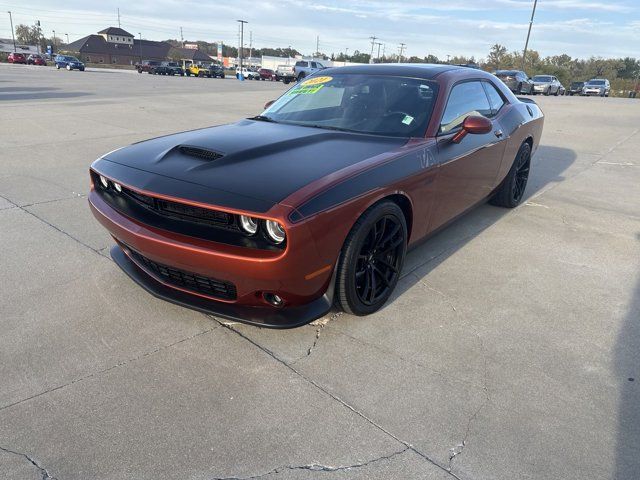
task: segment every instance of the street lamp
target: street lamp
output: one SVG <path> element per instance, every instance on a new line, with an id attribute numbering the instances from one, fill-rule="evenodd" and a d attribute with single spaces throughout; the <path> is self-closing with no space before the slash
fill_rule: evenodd
<path id="1" fill-rule="evenodd" d="M 65 34 L 67 41 L 67 46 L 70 42 L 69 41 L 69 37 L 68 33 L 65 33 Z"/>
<path id="2" fill-rule="evenodd" d="M 142 55 L 142 43 L 141 32 L 138 32 L 139 36 L 139 47 L 140 63 L 142 66 L 142 60 L 143 62 Z"/>
<path id="3" fill-rule="evenodd" d="M 522 60 L 522 70 L 525 71 L 525 63 L 529 40 L 536 9 L 537 4 L 537 0 L 534 0 L 534 3 L 531 17 L 528 29 Z"/>
<path id="4" fill-rule="evenodd" d="M 55 30 L 52 30 L 53 34 L 53 47 L 54 51 L 58 51 L 57 50 L 56 33 Z"/>
<path id="5" fill-rule="evenodd" d="M 238 20 L 236 21 L 240 23 L 241 31 L 240 39 L 239 58 L 239 67 L 240 71 L 239 75 L 241 80 L 243 75 L 242 68 L 243 52 L 242 52 L 244 44 L 243 41 L 243 30 L 244 24 L 249 23 L 246 21 L 242 20 Z"/>
<path id="6" fill-rule="evenodd" d="M 12 15 L 11 11 L 8 11 L 8 13 L 10 18 L 12 37 L 14 50 L 14 54 L 17 51 L 16 46 L 13 24 L 12 19 Z"/>

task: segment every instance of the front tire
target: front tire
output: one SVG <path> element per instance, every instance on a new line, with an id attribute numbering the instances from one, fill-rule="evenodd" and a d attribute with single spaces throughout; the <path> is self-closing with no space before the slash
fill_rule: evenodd
<path id="1" fill-rule="evenodd" d="M 531 153 L 531 148 L 528 142 L 523 143 L 518 152 L 511 168 L 505 179 L 490 200 L 491 204 L 507 208 L 514 208 L 520 203 L 524 195 L 530 171 Z"/>
<path id="2" fill-rule="evenodd" d="M 345 241 L 338 266 L 336 281 L 336 302 L 345 312 L 360 316 L 371 314 L 380 309 L 392 294 L 398 282 L 406 254 L 408 233 L 404 214 L 398 205 L 390 201 L 384 201 L 369 208 L 355 223 Z"/>

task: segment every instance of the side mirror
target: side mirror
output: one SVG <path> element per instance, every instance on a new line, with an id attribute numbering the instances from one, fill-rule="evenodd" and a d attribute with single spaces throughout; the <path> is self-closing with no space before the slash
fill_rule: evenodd
<path id="1" fill-rule="evenodd" d="M 456 133 L 452 139 L 452 143 L 460 143 L 467 134 L 486 134 L 492 131 L 493 125 L 490 119 L 483 116 L 477 115 L 472 115 L 465 118 L 462 125 L 462 129 L 457 133 Z"/>
<path id="2" fill-rule="evenodd" d="M 275 101 L 276 100 L 271 100 L 267 102 L 266 102 L 264 106 L 264 108 L 265 110 L 269 108 Z"/>

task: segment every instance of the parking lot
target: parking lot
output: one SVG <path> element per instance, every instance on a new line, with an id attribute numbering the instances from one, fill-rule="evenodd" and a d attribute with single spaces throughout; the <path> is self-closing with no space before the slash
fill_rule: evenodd
<path id="1" fill-rule="evenodd" d="M 60 71 L 50 68 L 0 65 L 0 421 L 0 478 L 7 479 L 337 479 L 640 479 L 640 103 L 626 98 L 534 97 L 546 114 L 544 134 L 533 162 L 526 203 L 511 211 L 484 204 L 409 254 L 397 293 L 382 311 L 365 318 L 337 313 L 295 330 L 277 331 L 230 323 L 157 300 L 132 282 L 108 256 L 112 240 L 91 215 L 87 204 L 88 167 L 95 158 L 117 147 L 151 137 L 223 123 L 259 113 L 263 105 L 287 89 L 282 83 L 159 76 L 106 70 Z"/>

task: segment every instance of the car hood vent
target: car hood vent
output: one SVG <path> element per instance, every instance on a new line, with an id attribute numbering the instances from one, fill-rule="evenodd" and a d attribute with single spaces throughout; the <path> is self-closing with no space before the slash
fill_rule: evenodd
<path id="1" fill-rule="evenodd" d="M 199 147 L 183 145 L 179 147 L 179 150 L 182 154 L 210 161 L 216 160 L 222 158 L 223 154 L 212 150 L 206 149 Z"/>

